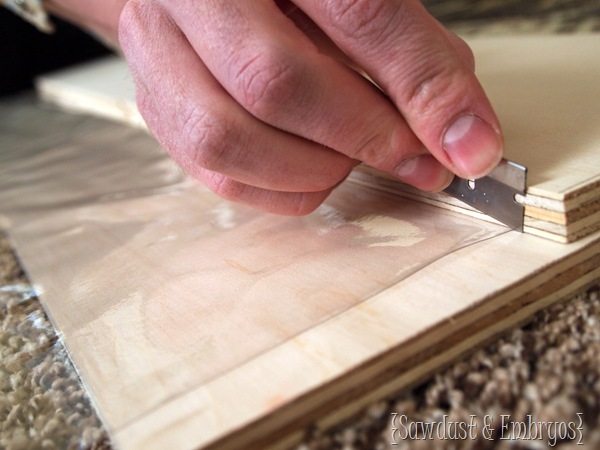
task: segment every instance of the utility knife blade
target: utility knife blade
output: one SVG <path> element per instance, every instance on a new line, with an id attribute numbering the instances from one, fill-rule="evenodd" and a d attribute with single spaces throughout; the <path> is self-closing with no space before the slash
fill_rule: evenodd
<path id="1" fill-rule="evenodd" d="M 520 164 L 503 159 L 495 169 L 488 175 L 479 179 L 471 180 L 456 177 L 444 192 L 501 222 L 511 228 L 522 232 L 524 224 L 524 206 L 517 201 L 517 195 L 525 195 L 527 183 L 527 168 Z"/>

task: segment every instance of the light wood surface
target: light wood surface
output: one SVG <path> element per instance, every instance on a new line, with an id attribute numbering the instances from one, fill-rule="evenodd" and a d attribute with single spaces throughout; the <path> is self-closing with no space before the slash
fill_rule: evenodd
<path id="1" fill-rule="evenodd" d="M 567 246 L 508 230 L 502 226 L 406 199 L 351 181 L 345 182 L 317 212 L 303 219 L 267 215 L 223 201 L 186 178 L 146 134 L 91 118 L 79 118 L 23 105 L 0 112 L 0 212 L 25 266 L 117 445 L 124 450 L 217 448 L 221 449 L 264 448 L 297 441 L 301 428 L 311 420 L 326 428 L 370 401 L 409 384 L 506 327 L 529 317 L 536 310 L 600 276 L 600 232 Z"/>
<path id="2" fill-rule="evenodd" d="M 525 231 L 562 242 L 573 241 L 600 228 L 600 82 L 600 59 L 598 55 L 600 35 L 596 34 L 559 36 L 477 37 L 468 40 L 476 55 L 477 72 L 501 120 L 506 137 L 505 156 L 528 167 L 528 192 L 521 201 L 526 205 Z M 114 57 L 92 64 L 41 78 L 38 85 L 41 96 L 71 110 L 89 112 L 122 121 L 143 128 L 143 121 L 135 109 L 134 90 L 125 63 Z M 409 196 L 438 206 L 472 214 L 469 208 L 448 196 L 422 193 L 398 184 L 395 188 Z"/>

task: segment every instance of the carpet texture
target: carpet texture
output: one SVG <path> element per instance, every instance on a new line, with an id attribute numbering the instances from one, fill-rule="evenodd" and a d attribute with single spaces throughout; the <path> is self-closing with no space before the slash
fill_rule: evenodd
<path id="1" fill-rule="evenodd" d="M 106 434 L 66 353 L 64 348 L 35 295 L 33 288 L 29 285 L 5 237 L 0 235 L 0 449 L 6 450 L 53 449 L 110 449 Z"/>

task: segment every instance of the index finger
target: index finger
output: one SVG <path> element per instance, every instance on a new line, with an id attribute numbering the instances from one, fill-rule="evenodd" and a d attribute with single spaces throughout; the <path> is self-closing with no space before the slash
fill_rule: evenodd
<path id="1" fill-rule="evenodd" d="M 330 37 L 342 49 L 370 75 L 393 101 L 419 139 L 440 162 L 457 174 L 466 178 L 477 178 L 486 174 L 495 167 L 501 158 L 503 141 L 498 120 L 478 80 L 449 36 L 417 0 L 294 0 Z"/>

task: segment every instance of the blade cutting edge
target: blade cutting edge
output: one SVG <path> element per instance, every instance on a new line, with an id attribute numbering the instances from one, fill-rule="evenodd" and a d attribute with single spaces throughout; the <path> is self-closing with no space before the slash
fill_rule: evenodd
<path id="1" fill-rule="evenodd" d="M 516 201 L 516 194 L 525 195 L 527 184 L 527 168 L 520 164 L 503 159 L 499 164 L 488 176 L 475 180 L 469 180 L 456 177 L 444 192 L 503 223 L 513 229 L 523 232 L 524 220 L 524 206 Z"/>

